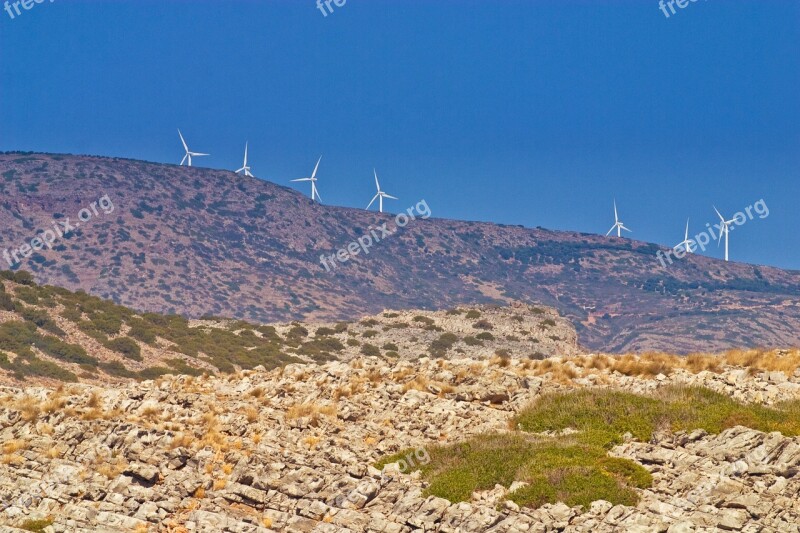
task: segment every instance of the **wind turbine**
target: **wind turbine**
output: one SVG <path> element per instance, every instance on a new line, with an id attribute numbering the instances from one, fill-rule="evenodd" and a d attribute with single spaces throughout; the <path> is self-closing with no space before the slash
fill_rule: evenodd
<path id="1" fill-rule="evenodd" d="M 377 198 L 379 201 L 379 212 L 383 213 L 383 198 L 393 199 L 397 200 L 399 198 L 389 195 L 381 190 L 376 170 L 374 169 L 375 182 L 377 189 L 377 193 L 372 199 L 366 209 L 368 210 Z"/>
<path id="2" fill-rule="evenodd" d="M 178 128 L 179 135 L 182 143 L 184 147 L 186 153 L 180 164 L 182 166 L 188 160 L 188 166 L 191 167 L 192 165 L 192 157 L 206 156 L 211 154 L 191 152 L 188 147 L 188 146 L 179 129 Z"/>
<path id="3" fill-rule="evenodd" d="M 725 261 L 729 261 L 729 239 L 730 225 L 734 223 L 735 219 L 726 221 L 717 208 L 714 205 L 714 208 L 720 219 L 722 224 L 720 236 L 718 243 L 718 245 L 720 244 L 724 234 L 725 240 Z"/>
<path id="4" fill-rule="evenodd" d="M 244 171 L 244 175 L 248 177 L 254 177 L 251 172 L 251 168 L 247 165 L 248 153 L 248 142 L 246 142 L 244 157 L 243 167 L 236 171 L 235 173 L 238 174 Z"/>
<path id="5" fill-rule="evenodd" d="M 619 219 L 616 203 L 614 200 L 614 207 L 615 223 L 613 227 L 607 232 L 606 236 L 610 235 L 616 228 L 617 232 L 617 236 L 621 238 L 621 231 L 624 230 L 629 232 L 633 232 L 625 226 Z"/>
<path id="6" fill-rule="evenodd" d="M 311 198 L 313 202 L 316 199 L 317 202 L 321 203 L 321 198 L 318 193 L 316 186 L 317 179 L 316 176 L 318 168 L 322 158 L 322 155 L 318 161 L 311 176 L 311 177 L 292 180 L 290 181 L 294 182 L 298 182 L 311 181 Z"/>
<path id="7" fill-rule="evenodd" d="M 687 219 L 686 229 L 685 234 L 685 239 L 674 247 L 676 250 L 683 247 L 687 253 L 693 253 L 693 246 L 695 245 L 695 241 L 689 238 L 689 219 Z"/>

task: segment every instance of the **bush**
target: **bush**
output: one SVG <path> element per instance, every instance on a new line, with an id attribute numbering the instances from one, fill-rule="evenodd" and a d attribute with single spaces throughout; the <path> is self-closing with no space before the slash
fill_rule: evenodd
<path id="1" fill-rule="evenodd" d="M 121 354 L 126 358 L 137 361 L 142 361 L 143 359 L 141 355 L 141 349 L 136 341 L 129 337 L 122 337 L 108 341 L 105 345 L 106 347 Z"/>
<path id="2" fill-rule="evenodd" d="M 383 349 L 396 352 L 399 351 L 399 347 L 394 343 L 388 342 L 383 345 Z"/>
<path id="3" fill-rule="evenodd" d="M 495 338 L 493 334 L 487 331 L 484 331 L 476 336 L 477 339 L 487 341 L 493 341 Z"/>
<path id="4" fill-rule="evenodd" d="M 365 343 L 361 348 L 361 353 L 366 356 L 376 356 L 376 357 L 381 355 L 380 349 L 376 346 L 371 344 Z"/>
<path id="5" fill-rule="evenodd" d="M 132 338 L 151 345 L 155 344 L 157 336 L 152 327 L 145 320 L 138 318 L 134 318 L 127 321 L 130 328 L 128 335 Z"/>
<path id="6" fill-rule="evenodd" d="M 468 336 L 463 339 L 464 343 L 468 346 L 483 346 L 483 342 L 472 336 Z"/>
<path id="7" fill-rule="evenodd" d="M 435 322 L 434 320 L 428 317 L 418 315 L 414 317 L 413 317 L 412 321 L 414 322 L 421 323 L 427 326 L 432 326 L 436 323 Z"/>
<path id="8" fill-rule="evenodd" d="M 48 336 L 39 336 L 34 342 L 35 346 L 44 353 L 52 357 L 70 363 L 91 365 L 93 366 L 98 363 L 97 359 L 88 355 L 82 346 L 66 343 L 56 337 Z"/>
<path id="9" fill-rule="evenodd" d="M 321 327 L 316 330 L 315 336 L 319 337 L 324 336 L 330 336 L 335 334 L 337 332 L 333 329 L 328 327 Z"/>
<path id="10" fill-rule="evenodd" d="M 479 311 L 475 310 L 471 310 L 467 312 L 466 317 L 468 319 L 476 319 L 481 317 L 481 313 Z"/>
<path id="11" fill-rule="evenodd" d="M 287 340 L 291 341 L 296 343 L 300 341 L 304 338 L 308 337 L 309 333 L 307 329 L 300 325 L 295 325 L 287 332 Z"/>
<path id="12" fill-rule="evenodd" d="M 473 324 L 473 328 L 478 329 L 487 330 L 491 330 L 493 329 L 493 325 L 488 321 L 484 319 L 478 321 Z"/>
<path id="13" fill-rule="evenodd" d="M 379 332 L 375 330 L 367 330 L 361 335 L 365 338 L 371 338 L 377 336 Z"/>
<path id="14" fill-rule="evenodd" d="M 432 342 L 429 348 L 431 354 L 437 357 L 444 357 L 446 353 L 459 339 L 454 333 L 444 333 L 437 339 Z"/>

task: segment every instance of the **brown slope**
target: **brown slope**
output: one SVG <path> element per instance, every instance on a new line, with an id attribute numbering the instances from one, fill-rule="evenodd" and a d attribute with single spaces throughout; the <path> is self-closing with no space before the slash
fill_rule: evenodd
<path id="1" fill-rule="evenodd" d="M 583 345 L 613 351 L 657 349 L 714 350 L 736 345 L 798 345 L 800 273 L 733 263 L 695 256 L 664 269 L 656 262 L 656 245 L 592 235 L 438 219 L 417 220 L 362 255 L 328 273 L 319 263 L 319 254 L 335 252 L 375 226 L 393 220 L 392 216 L 345 208 L 316 205 L 292 189 L 229 172 L 96 157 L 0 154 L 2 248 L 19 246 L 58 215 L 75 219 L 79 210 L 107 193 L 115 206 L 114 213 L 95 216 L 56 249 L 38 252 L 22 264 L 39 282 L 83 289 L 134 308 L 199 316 L 205 314 L 239 317 L 262 322 L 297 319 L 352 319 L 387 308 L 445 309 L 460 304 L 517 300 L 553 305 L 578 324 Z"/>

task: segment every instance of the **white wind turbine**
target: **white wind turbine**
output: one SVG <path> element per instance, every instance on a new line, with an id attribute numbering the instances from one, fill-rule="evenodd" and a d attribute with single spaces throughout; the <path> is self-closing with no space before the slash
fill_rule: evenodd
<path id="1" fill-rule="evenodd" d="M 372 199 L 366 209 L 368 210 L 377 198 L 379 201 L 379 212 L 383 212 L 383 198 L 394 199 L 396 200 L 399 199 L 386 193 L 382 191 L 379 183 L 377 173 L 375 169 L 374 170 L 375 181 L 377 189 L 377 193 Z"/>
<path id="2" fill-rule="evenodd" d="M 192 157 L 206 156 L 211 154 L 191 152 L 188 147 L 188 146 L 179 129 L 178 128 L 179 135 L 184 148 L 186 153 L 180 164 L 180 165 L 184 165 L 184 163 L 188 161 L 188 166 L 191 167 L 192 165 Z"/>
<path id="3" fill-rule="evenodd" d="M 689 238 L 689 219 L 687 219 L 686 229 L 685 234 L 685 239 L 674 247 L 675 250 L 679 249 L 683 247 L 687 253 L 693 253 L 693 246 L 695 245 L 695 241 Z"/>
<path id="4" fill-rule="evenodd" d="M 321 198 L 318 193 L 316 186 L 317 179 L 316 176 L 318 168 L 322 158 L 322 155 L 318 161 L 311 176 L 311 177 L 292 180 L 290 181 L 295 182 L 299 182 L 310 181 L 312 189 L 311 190 L 311 198 L 313 202 L 316 199 L 321 204 Z"/>
<path id="5" fill-rule="evenodd" d="M 614 207 L 615 223 L 613 227 L 607 232 L 606 236 L 610 235 L 616 228 L 617 232 L 617 236 L 621 238 L 621 231 L 624 230 L 629 232 L 633 232 L 624 225 L 619 219 L 617 209 L 616 203 L 614 200 Z"/>
<path id="6" fill-rule="evenodd" d="M 714 205 L 714 208 L 720 219 L 722 224 L 720 236 L 718 243 L 718 245 L 720 244 L 724 234 L 725 242 L 725 261 L 729 261 L 729 239 L 730 225 L 734 223 L 735 219 L 726 221 L 717 208 Z"/>
<path id="7" fill-rule="evenodd" d="M 244 175 L 248 177 L 254 177 L 251 172 L 251 168 L 247 165 L 248 153 L 248 142 L 246 142 L 244 157 L 243 167 L 236 171 L 235 173 L 238 174 L 244 171 Z"/>

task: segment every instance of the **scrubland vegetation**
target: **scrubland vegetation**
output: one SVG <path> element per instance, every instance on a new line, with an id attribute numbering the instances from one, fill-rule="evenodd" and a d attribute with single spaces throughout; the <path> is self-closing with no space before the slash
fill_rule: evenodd
<path id="1" fill-rule="evenodd" d="M 524 409 L 511 422 L 511 433 L 478 436 L 463 443 L 429 449 L 430 462 L 420 467 L 423 477 L 430 483 L 427 493 L 456 502 L 470 500 L 473 492 L 492 489 L 498 484 L 508 488 L 515 482 L 520 482 L 508 498 L 520 506 L 538 507 L 546 503 L 563 502 L 570 506 L 581 505 L 588 507 L 595 500 L 605 500 L 614 504 L 635 505 L 639 499 L 635 488 L 648 488 L 653 482 L 647 469 L 632 461 L 610 456 L 609 450 L 626 439 L 649 442 L 658 431 L 671 432 L 701 430 L 714 434 L 739 425 L 766 432 L 778 431 L 787 436 L 800 435 L 800 401 L 787 402 L 770 408 L 759 405 L 744 405 L 725 395 L 700 387 L 668 386 L 649 396 L 604 389 L 582 389 L 546 394 Z M 397 461 L 409 452 L 405 450 L 379 461 L 378 467 Z"/>

